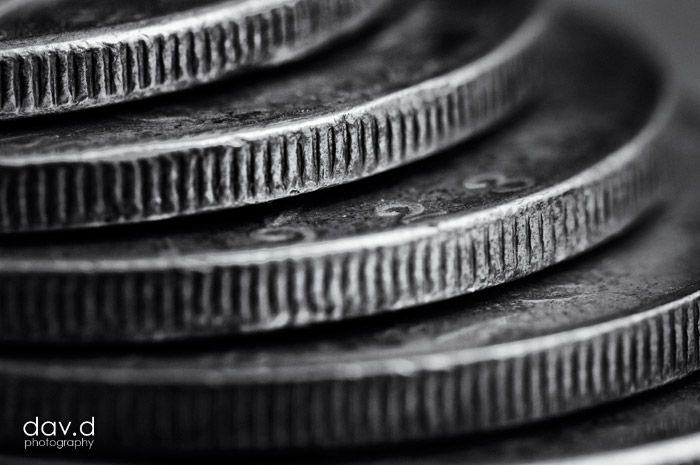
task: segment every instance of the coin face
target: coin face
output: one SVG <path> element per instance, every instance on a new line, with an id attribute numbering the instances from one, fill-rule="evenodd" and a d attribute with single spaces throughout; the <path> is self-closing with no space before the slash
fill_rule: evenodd
<path id="1" fill-rule="evenodd" d="M 576 34 L 559 30 L 550 39 L 548 97 L 534 111 L 497 135 L 401 173 L 315 198 L 313 204 L 304 199 L 266 210 L 224 213 L 203 218 L 125 230 L 77 232 L 50 236 L 16 236 L 4 238 L 0 246 L 0 296 L 8 310 L 2 313 L 13 323 L 0 326 L 2 340 L 20 342 L 93 342 L 174 339 L 257 331 L 341 320 L 381 313 L 461 295 L 528 275 L 586 250 L 620 232 L 656 202 L 663 190 L 664 154 L 653 145 L 673 106 L 652 64 L 626 45 L 595 30 L 579 27 Z"/>
<path id="2" fill-rule="evenodd" d="M 65 118 L 4 125 L 0 139 L 0 232 L 20 232 L 141 222 L 259 203 L 361 179 L 430 155 L 484 130 L 516 109 L 531 95 L 538 39 L 545 28 L 546 16 L 533 2 L 426 0 L 410 3 L 393 25 L 352 46 L 287 69 L 282 74 L 262 76 L 184 94 L 171 99 L 136 103 L 118 113 L 97 111 Z"/>
<path id="3" fill-rule="evenodd" d="M 519 283 L 489 292 L 362 323 L 230 340 L 140 350 L 130 355 L 123 350 L 95 349 L 5 350 L 0 358 L 0 404 L 18 406 L 0 419 L 0 439 L 10 442 L 17 440 L 16 418 L 78 416 L 78 411 L 94 414 L 103 438 L 96 447 L 107 450 L 148 446 L 148 450 L 171 453 L 367 445 L 440 437 L 499 428 L 559 415 L 647 390 L 688 374 L 700 366 L 697 332 L 700 264 L 696 259 L 700 245 L 696 200 L 700 187 L 689 178 L 682 186 L 687 192 L 669 211 L 651 218 L 642 230 L 612 244 L 606 250 Z M 541 114 L 552 112 L 565 122 L 565 108 L 578 115 L 598 101 L 572 84 L 599 82 L 582 72 L 600 56 L 616 70 L 627 60 L 635 63 L 636 76 L 618 89 L 609 75 L 599 74 L 600 81 L 617 104 L 587 121 L 599 121 L 606 132 L 621 120 L 613 115 L 624 107 L 617 99 L 644 80 L 639 63 L 631 54 L 601 54 L 599 50 L 615 51 L 610 37 L 592 47 L 596 32 L 569 24 L 564 29 L 578 40 L 557 42 L 581 68 L 567 67 L 576 104 L 542 106 Z M 667 165 L 682 159 L 682 173 L 697 173 L 698 115 L 691 115 L 688 123 L 677 122 L 664 132 L 656 147 Z M 1 313 L 6 327 L 26 322 L 36 309 L 23 314 Z M 534 133 L 536 114 L 506 133 Z M 497 139 L 482 142 L 489 146 L 511 140 L 505 132 Z M 576 160 L 576 144 L 567 144 L 567 155 Z M 57 330 L 56 320 L 32 320 Z M 584 137 L 582 124 L 575 132 L 582 141 L 602 139 Z M 531 146 L 531 153 L 546 152 L 544 144 Z M 553 135 L 536 139 L 557 146 Z M 197 286 L 217 288 L 221 285 L 199 281 Z M 151 325 L 159 320 L 133 314 Z M 579 56 L 579 47 L 590 50 L 591 56 Z M 143 278 L 132 279 L 132 292 Z M 622 151 L 633 158 L 636 152 L 628 148 Z M 196 404 L 196 421 L 189 415 Z M 100 293 L 105 301 L 112 289 Z M 498 151 L 488 151 L 494 160 Z"/>
<path id="4" fill-rule="evenodd" d="M 62 112 L 144 98 L 216 80 L 226 76 L 285 62 L 301 57 L 329 42 L 357 29 L 389 5 L 387 0 L 249 0 L 155 1 L 3 0 L 0 8 L 0 120 L 42 114 Z"/>

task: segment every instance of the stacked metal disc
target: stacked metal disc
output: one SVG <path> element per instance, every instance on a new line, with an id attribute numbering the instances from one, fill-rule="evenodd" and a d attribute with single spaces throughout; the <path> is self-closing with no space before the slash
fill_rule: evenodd
<path id="1" fill-rule="evenodd" d="M 648 393 L 700 369 L 700 171 L 700 110 L 684 102 L 669 69 L 643 43 L 592 14 L 531 0 L 6 0 L 0 3 L 0 454 L 2 463 L 146 463 L 152 460 L 236 463 L 521 463 L 525 462 L 671 464 L 700 462 L 700 380 Z"/>

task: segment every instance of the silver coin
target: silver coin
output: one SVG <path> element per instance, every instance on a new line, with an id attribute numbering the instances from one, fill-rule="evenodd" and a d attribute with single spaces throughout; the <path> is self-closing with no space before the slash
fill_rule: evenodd
<path id="1" fill-rule="evenodd" d="M 216 80 L 222 77 L 289 61 L 305 55 L 330 41 L 355 30 L 389 5 L 387 0 L 178 0 L 125 0 L 118 2 L 107 0 L 4 0 L 0 5 L 0 120 L 42 114 L 61 112 L 144 98 Z"/>
<path id="2" fill-rule="evenodd" d="M 462 442 L 461 446 L 446 444 L 426 450 L 394 451 L 392 458 L 358 460 L 354 463 L 378 465 L 447 464 L 501 464 L 584 465 L 624 464 L 645 465 L 688 465 L 700 463 L 700 379 L 696 378 L 663 391 L 594 411 L 589 415 L 554 422 L 497 436 L 484 437 L 477 441 Z M 333 463 L 352 463 L 348 460 L 337 460 Z M 304 460 L 308 464 L 324 462 Z"/>
<path id="3" fill-rule="evenodd" d="M 75 232 L 61 236 L 5 237 L 0 245 L 0 340 L 20 342 L 96 342 L 173 339 L 259 331 L 355 318 L 437 301 L 507 282 L 543 269 L 589 249 L 620 232 L 655 204 L 664 191 L 665 154 L 653 145 L 675 103 L 652 64 L 632 48 L 594 29 L 574 25 L 560 28 L 550 39 L 548 97 L 541 107 L 496 136 L 396 175 L 313 199 L 291 202 L 267 211 L 228 212 L 206 218 L 124 230 Z"/>
<path id="4" fill-rule="evenodd" d="M 145 349 L 127 355 L 124 350 L 5 350 L 0 357 L 0 405 L 8 406 L 0 418 L 0 442 L 21 445 L 21 432 L 16 426 L 26 418 L 77 418 L 93 414 L 101 435 L 96 447 L 102 450 L 148 450 L 155 454 L 373 445 L 441 437 L 492 430 L 556 416 L 642 392 L 679 378 L 700 368 L 700 262 L 696 259 L 700 250 L 700 213 L 696 207 L 700 186 L 690 178 L 687 195 L 643 229 L 601 252 L 509 287 L 354 325 L 340 325 L 242 340 Z M 685 173 L 697 173 L 698 120 L 695 116 L 693 132 L 682 135 L 687 146 L 662 145 L 666 164 L 680 158 L 679 151 L 687 153 Z M 616 54 L 607 57 L 611 64 L 621 64 L 623 57 Z M 686 130 L 678 123 L 668 138 Z"/>
<path id="5" fill-rule="evenodd" d="M 346 453 L 323 458 L 312 456 L 266 460 L 259 457 L 249 461 L 237 457 L 228 461 L 215 461 L 210 463 L 234 463 L 320 465 L 325 464 L 412 465 L 416 464 L 435 465 L 505 464 L 578 465 L 630 464 L 639 465 L 687 465 L 700 463 L 700 378 L 694 377 L 686 381 L 653 393 L 577 416 L 498 434 L 480 436 L 477 440 L 467 439 L 440 442 L 429 447 L 417 444 L 375 451 L 354 451 L 350 459 Z M 2 464 L 25 465 L 77 465 L 74 461 L 33 459 L 25 457 L 2 455 Z M 103 461 L 90 463 L 108 464 Z"/>
<path id="6" fill-rule="evenodd" d="M 360 179 L 433 154 L 482 130 L 511 113 L 531 95 L 538 39 L 545 28 L 547 14 L 533 2 L 425 0 L 405 4 L 406 14 L 391 27 L 351 47 L 286 70 L 278 76 L 259 77 L 233 86 L 226 84 L 160 101 L 139 102 L 118 112 L 94 112 L 63 119 L 4 126 L 0 138 L 0 232 L 30 231 L 148 221 L 269 201 Z"/>

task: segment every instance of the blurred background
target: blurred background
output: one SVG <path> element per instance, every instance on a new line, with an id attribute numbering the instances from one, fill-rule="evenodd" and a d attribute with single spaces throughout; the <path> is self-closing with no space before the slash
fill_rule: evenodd
<path id="1" fill-rule="evenodd" d="M 660 45 L 662 51 L 666 52 L 677 68 L 682 71 L 682 76 L 688 88 L 692 91 L 696 98 L 700 98 L 700 0 L 565 0 L 578 4 L 595 6 L 609 11 L 616 16 L 639 27 Z"/>

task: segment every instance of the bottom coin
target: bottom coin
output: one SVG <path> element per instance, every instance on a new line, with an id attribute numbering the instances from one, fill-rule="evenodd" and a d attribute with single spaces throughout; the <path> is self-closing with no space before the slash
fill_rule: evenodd
<path id="1" fill-rule="evenodd" d="M 134 354 L 58 350 L 26 352 L 4 351 L 0 356 L 0 439 L 4 447 L 21 449 L 25 439 L 21 426 L 30 419 L 81 421 L 92 418 L 99 433 L 92 452 L 191 454 L 373 445 L 437 438 L 492 430 L 556 416 L 630 396 L 680 378 L 700 368 L 700 212 L 697 206 L 700 184 L 691 179 L 684 184 L 686 192 L 667 213 L 661 214 L 638 232 L 593 255 L 515 285 L 386 318 L 348 325 L 233 341 L 227 344 L 142 349 Z M 700 144 L 700 117 L 690 115 L 667 130 L 667 161 L 680 160 L 686 173 L 698 173 L 700 159 L 694 152 Z"/>
<path id="2" fill-rule="evenodd" d="M 598 409 L 583 415 L 501 435 L 480 438 L 477 445 L 460 447 L 443 445 L 431 449 L 434 453 L 395 453 L 391 459 L 366 460 L 358 463 L 378 465 L 455 464 L 467 465 L 474 464 L 522 464 L 535 463 L 545 465 L 687 465 L 700 463 L 700 378 L 695 378 L 671 388 L 603 409 Z M 341 461 L 335 463 L 349 463 Z"/>
<path id="3" fill-rule="evenodd" d="M 641 465 L 686 465 L 700 463 L 700 377 L 695 377 L 684 383 L 629 401 L 582 415 L 507 433 L 479 437 L 478 441 L 460 442 L 442 442 L 429 448 L 424 447 L 384 451 L 381 458 L 375 453 L 359 453 L 352 459 L 335 457 L 274 460 L 234 461 L 238 464 L 253 463 L 257 465 L 290 464 L 319 465 L 328 464 L 349 465 L 358 463 L 377 465 L 441 465 L 501 464 L 586 465 L 628 464 Z M 64 460 L 36 459 L 5 456 L 0 456 L 0 463 L 11 465 L 69 465 Z M 29 439 L 29 452 L 35 451 Z M 235 462 L 214 461 L 222 464 Z"/>

